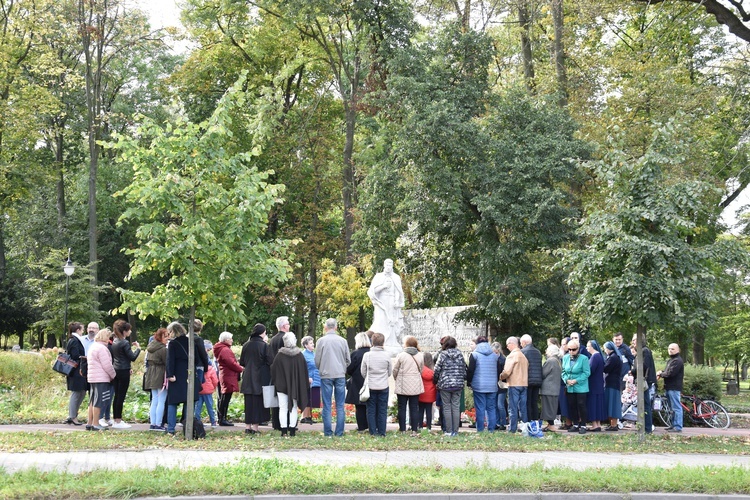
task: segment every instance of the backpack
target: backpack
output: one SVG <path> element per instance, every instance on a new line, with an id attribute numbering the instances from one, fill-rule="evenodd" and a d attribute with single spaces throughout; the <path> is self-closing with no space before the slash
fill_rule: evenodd
<path id="1" fill-rule="evenodd" d="M 193 423 L 193 439 L 203 439 L 206 437 L 206 433 L 205 428 L 202 421 L 196 417 Z M 187 426 L 183 426 L 183 435 L 185 435 Z"/>
<path id="2" fill-rule="evenodd" d="M 526 423 L 522 431 L 524 436 L 536 438 L 540 438 L 545 437 L 541 429 L 541 424 L 536 420 L 532 420 Z"/>

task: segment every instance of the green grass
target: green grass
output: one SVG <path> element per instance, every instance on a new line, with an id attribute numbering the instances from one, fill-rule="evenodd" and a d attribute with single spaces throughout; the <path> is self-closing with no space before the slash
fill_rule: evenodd
<path id="1" fill-rule="evenodd" d="M 721 401 L 722 405 L 731 413 L 743 413 L 750 414 L 750 391 L 744 390 L 738 395 L 723 395 Z"/>
<path id="2" fill-rule="evenodd" d="M 0 452 L 23 452 L 27 451 L 50 452 L 113 450 L 146 450 L 155 447 L 171 449 L 264 451 L 269 450 L 317 450 L 368 451 L 422 450 L 505 451 L 521 452 L 542 451 L 565 451 L 643 453 L 699 453 L 745 455 L 750 454 L 750 435 L 743 437 L 676 436 L 664 434 L 648 436 L 644 443 L 639 443 L 637 436 L 631 433 L 614 435 L 594 434 L 583 436 L 549 432 L 544 439 L 534 439 L 500 433 L 489 434 L 461 433 L 457 438 L 447 438 L 437 434 L 423 434 L 417 437 L 411 437 L 392 432 L 385 438 L 376 438 L 351 432 L 339 439 L 324 438 L 321 433 L 303 432 L 293 439 L 281 438 L 278 432 L 267 431 L 261 436 L 246 437 L 243 432 L 210 432 L 205 440 L 190 441 L 165 435 L 138 431 L 128 432 L 74 433 L 58 431 L 43 432 L 0 433 Z"/>
<path id="3" fill-rule="evenodd" d="M 374 493 L 489 492 L 565 492 L 598 491 L 616 493 L 644 492 L 695 493 L 713 494 L 750 493 L 750 470 L 738 467 L 719 467 L 658 469 L 625 467 L 576 471 L 563 467 L 546 469 L 539 465 L 502 471 L 480 466 L 451 469 L 439 467 L 367 467 L 363 466 L 323 467 L 273 459 L 247 459 L 235 464 L 186 470 L 178 468 L 169 469 L 160 467 L 146 471 L 135 469 L 121 472 L 97 471 L 80 474 L 58 473 L 42 473 L 34 470 L 10 474 L 0 473 L 0 498 L 123 498 L 164 495 L 218 495 Z"/>

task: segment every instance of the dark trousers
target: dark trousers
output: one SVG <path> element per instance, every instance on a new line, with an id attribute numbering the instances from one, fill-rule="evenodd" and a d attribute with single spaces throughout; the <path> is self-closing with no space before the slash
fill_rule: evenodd
<path id="1" fill-rule="evenodd" d="M 529 420 L 539 420 L 540 416 L 539 405 L 539 398 L 540 386 L 528 386 L 527 395 L 527 414 Z"/>
<path id="2" fill-rule="evenodd" d="M 569 416 L 574 425 L 585 426 L 587 421 L 587 407 L 586 403 L 587 399 L 587 393 L 567 393 L 568 409 L 570 414 Z"/>
<path id="3" fill-rule="evenodd" d="M 272 428 L 275 430 L 281 430 L 281 427 L 279 417 L 279 408 L 277 407 L 273 407 L 275 408 L 271 408 L 271 412 Z"/>
<path id="4" fill-rule="evenodd" d="M 130 383 L 130 369 L 122 369 L 120 370 L 116 370 L 116 375 L 114 381 L 113 417 L 115 419 L 121 420 L 124 403 Z"/>
<path id="5" fill-rule="evenodd" d="M 231 392 L 227 393 L 219 393 L 218 407 L 217 414 L 219 422 L 227 420 L 228 408 L 232 397 L 232 393 Z"/>
<path id="6" fill-rule="evenodd" d="M 363 431 L 368 429 L 367 407 L 366 403 L 364 404 L 359 404 L 355 405 L 355 413 L 358 431 Z"/>
<path id="7" fill-rule="evenodd" d="M 370 389 L 370 397 L 366 403 L 369 428 L 370 435 L 386 436 L 386 429 L 388 406 L 388 402 L 389 388 L 381 390 Z"/>
<path id="8" fill-rule="evenodd" d="M 419 421 L 420 417 L 419 412 L 419 395 L 408 396 L 406 395 L 397 395 L 398 405 L 398 412 L 399 432 L 406 432 L 406 417 L 407 405 L 409 410 L 409 420 L 411 431 L 415 432 L 419 430 Z"/>
<path id="9" fill-rule="evenodd" d="M 433 418 L 433 403 L 427 403 L 419 402 L 419 424 L 421 429 L 424 422 L 424 427 L 431 431 L 431 427 Z"/>

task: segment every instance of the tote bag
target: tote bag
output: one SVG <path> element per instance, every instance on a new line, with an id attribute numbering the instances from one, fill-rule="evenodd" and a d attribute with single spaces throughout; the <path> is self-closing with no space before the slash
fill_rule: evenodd
<path id="1" fill-rule="evenodd" d="M 274 385 L 270 385 L 266 386 L 262 386 L 264 408 L 272 408 L 279 407 L 278 397 L 277 397 Z"/>

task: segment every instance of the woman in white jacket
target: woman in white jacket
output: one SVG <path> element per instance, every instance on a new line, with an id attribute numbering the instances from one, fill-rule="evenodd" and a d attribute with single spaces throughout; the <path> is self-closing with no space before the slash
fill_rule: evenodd
<path id="1" fill-rule="evenodd" d="M 389 390 L 388 380 L 392 372 L 392 368 L 390 354 L 384 350 L 383 346 L 385 338 L 383 334 L 375 333 L 371 337 L 372 347 L 369 352 L 364 354 L 360 370 L 369 388 L 370 397 L 367 401 L 367 415 L 369 431 L 371 435 L 385 436 L 387 419 Z"/>

